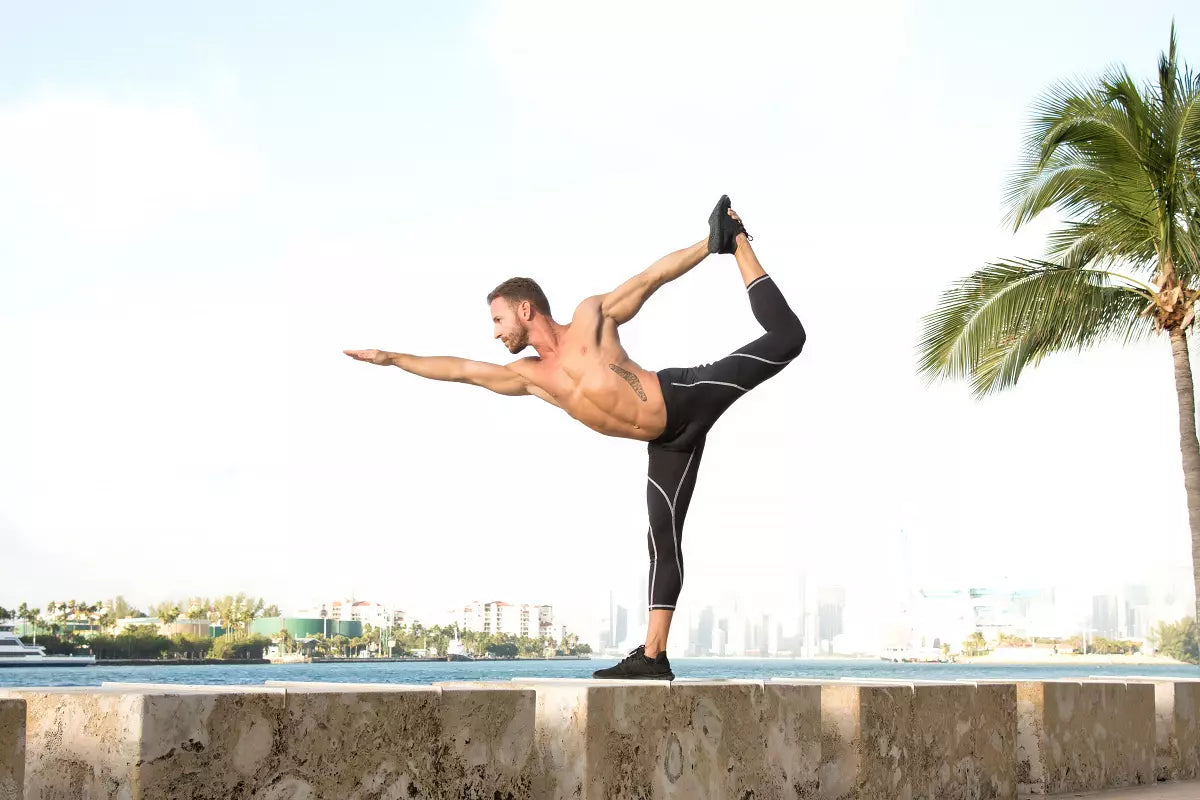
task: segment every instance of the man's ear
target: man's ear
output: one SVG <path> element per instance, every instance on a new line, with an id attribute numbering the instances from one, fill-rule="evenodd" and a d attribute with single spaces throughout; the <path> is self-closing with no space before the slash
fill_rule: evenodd
<path id="1" fill-rule="evenodd" d="M 522 300 L 518 308 L 518 314 L 523 321 L 530 321 L 532 317 L 532 307 L 531 302 L 527 300 Z"/>

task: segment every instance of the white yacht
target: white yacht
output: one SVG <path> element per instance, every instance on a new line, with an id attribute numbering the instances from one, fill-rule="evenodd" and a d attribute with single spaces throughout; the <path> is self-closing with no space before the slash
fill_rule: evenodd
<path id="1" fill-rule="evenodd" d="M 86 666 L 95 664 L 95 656 L 47 656 L 43 646 L 25 644 L 13 633 L 0 631 L 0 667 L 63 666 Z"/>

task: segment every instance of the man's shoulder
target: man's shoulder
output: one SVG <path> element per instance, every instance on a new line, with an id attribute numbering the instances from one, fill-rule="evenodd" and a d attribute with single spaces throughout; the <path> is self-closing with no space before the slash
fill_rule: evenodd
<path id="1" fill-rule="evenodd" d="M 604 295 L 595 295 L 582 300 L 576 308 L 572 318 L 574 320 L 583 317 L 593 317 L 601 312 Z"/>
<path id="2" fill-rule="evenodd" d="M 541 365 L 542 361 L 541 356 L 529 356 L 521 358 L 506 365 L 507 368 L 523 375 L 527 374 L 535 370 Z"/>

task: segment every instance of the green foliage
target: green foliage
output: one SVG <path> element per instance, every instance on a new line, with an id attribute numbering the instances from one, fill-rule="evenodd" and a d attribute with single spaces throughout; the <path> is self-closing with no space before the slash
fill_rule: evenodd
<path id="1" fill-rule="evenodd" d="M 1186 617 L 1175 623 L 1160 622 L 1150 637 L 1159 652 L 1177 660 L 1193 664 L 1200 663 L 1200 631 L 1194 619 Z"/>
<path id="2" fill-rule="evenodd" d="M 1013 386 L 1023 370 L 1053 353 L 1082 350 L 1105 341 L 1129 342 L 1151 334 L 1160 326 L 1185 327 L 1196 295 L 1189 290 L 1200 275 L 1200 193 L 1196 179 L 1200 158 L 1200 81 L 1177 62 L 1173 27 L 1169 51 L 1160 58 L 1158 82 L 1139 88 L 1123 69 L 1115 69 L 1088 85 L 1062 84 L 1043 98 L 1030 125 L 1026 153 L 1008 188 L 1009 219 L 1016 228 L 1055 207 L 1068 219 L 1065 225 L 1051 236 L 1050 261 L 1015 259 L 990 264 L 954 284 L 940 297 L 936 309 L 925 318 L 917 370 L 930 379 L 967 379 L 978 397 Z"/>
<path id="3" fill-rule="evenodd" d="M 971 656 L 976 656 L 986 654 L 988 650 L 985 638 L 981 631 L 974 631 L 968 639 L 963 642 L 962 647 L 964 655 Z"/>
<path id="4" fill-rule="evenodd" d="M 488 644 L 486 652 L 493 657 L 500 658 L 516 658 L 519 654 L 519 649 L 516 643 L 506 642 Z"/>
<path id="5" fill-rule="evenodd" d="M 1105 655 L 1132 655 L 1140 652 L 1141 646 L 1139 642 L 1120 640 L 1112 640 L 1102 637 L 1096 637 L 1088 642 L 1088 652 Z"/>
<path id="6" fill-rule="evenodd" d="M 210 654 L 212 658 L 231 659 L 261 659 L 266 648 L 271 645 L 271 640 L 267 637 L 255 634 L 250 636 L 239 636 L 235 634 L 225 634 L 214 639 Z"/>

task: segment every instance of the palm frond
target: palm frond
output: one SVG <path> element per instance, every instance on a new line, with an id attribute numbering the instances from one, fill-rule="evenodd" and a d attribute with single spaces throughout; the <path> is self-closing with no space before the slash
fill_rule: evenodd
<path id="1" fill-rule="evenodd" d="M 1078 269 L 1042 261 L 1008 260 L 989 265 L 954 284 L 942 295 L 934 311 L 925 318 L 922 337 L 918 345 L 918 372 L 929 380 L 968 379 L 977 397 L 1014 385 L 1024 367 L 1036 363 L 1052 352 L 1084 349 L 1099 342 L 1114 339 L 1126 341 L 1152 333 L 1152 325 L 1138 315 L 1151 299 L 1148 293 L 1116 274 L 1100 269 Z"/>
<path id="2" fill-rule="evenodd" d="M 1157 188 L 1142 158 L 1147 148 L 1143 104 L 1128 97 L 1127 77 L 1116 76 L 1105 85 L 1105 91 L 1081 90 L 1067 83 L 1054 88 L 1042 101 L 1027 140 L 1025 156 L 1006 188 L 1007 220 L 1016 229 L 1055 205 L 1069 216 L 1086 216 L 1100 206 L 1117 204 L 1132 214 L 1143 215 L 1157 206 Z M 1124 98 L 1124 106 L 1114 98 L 1114 93 Z"/>

